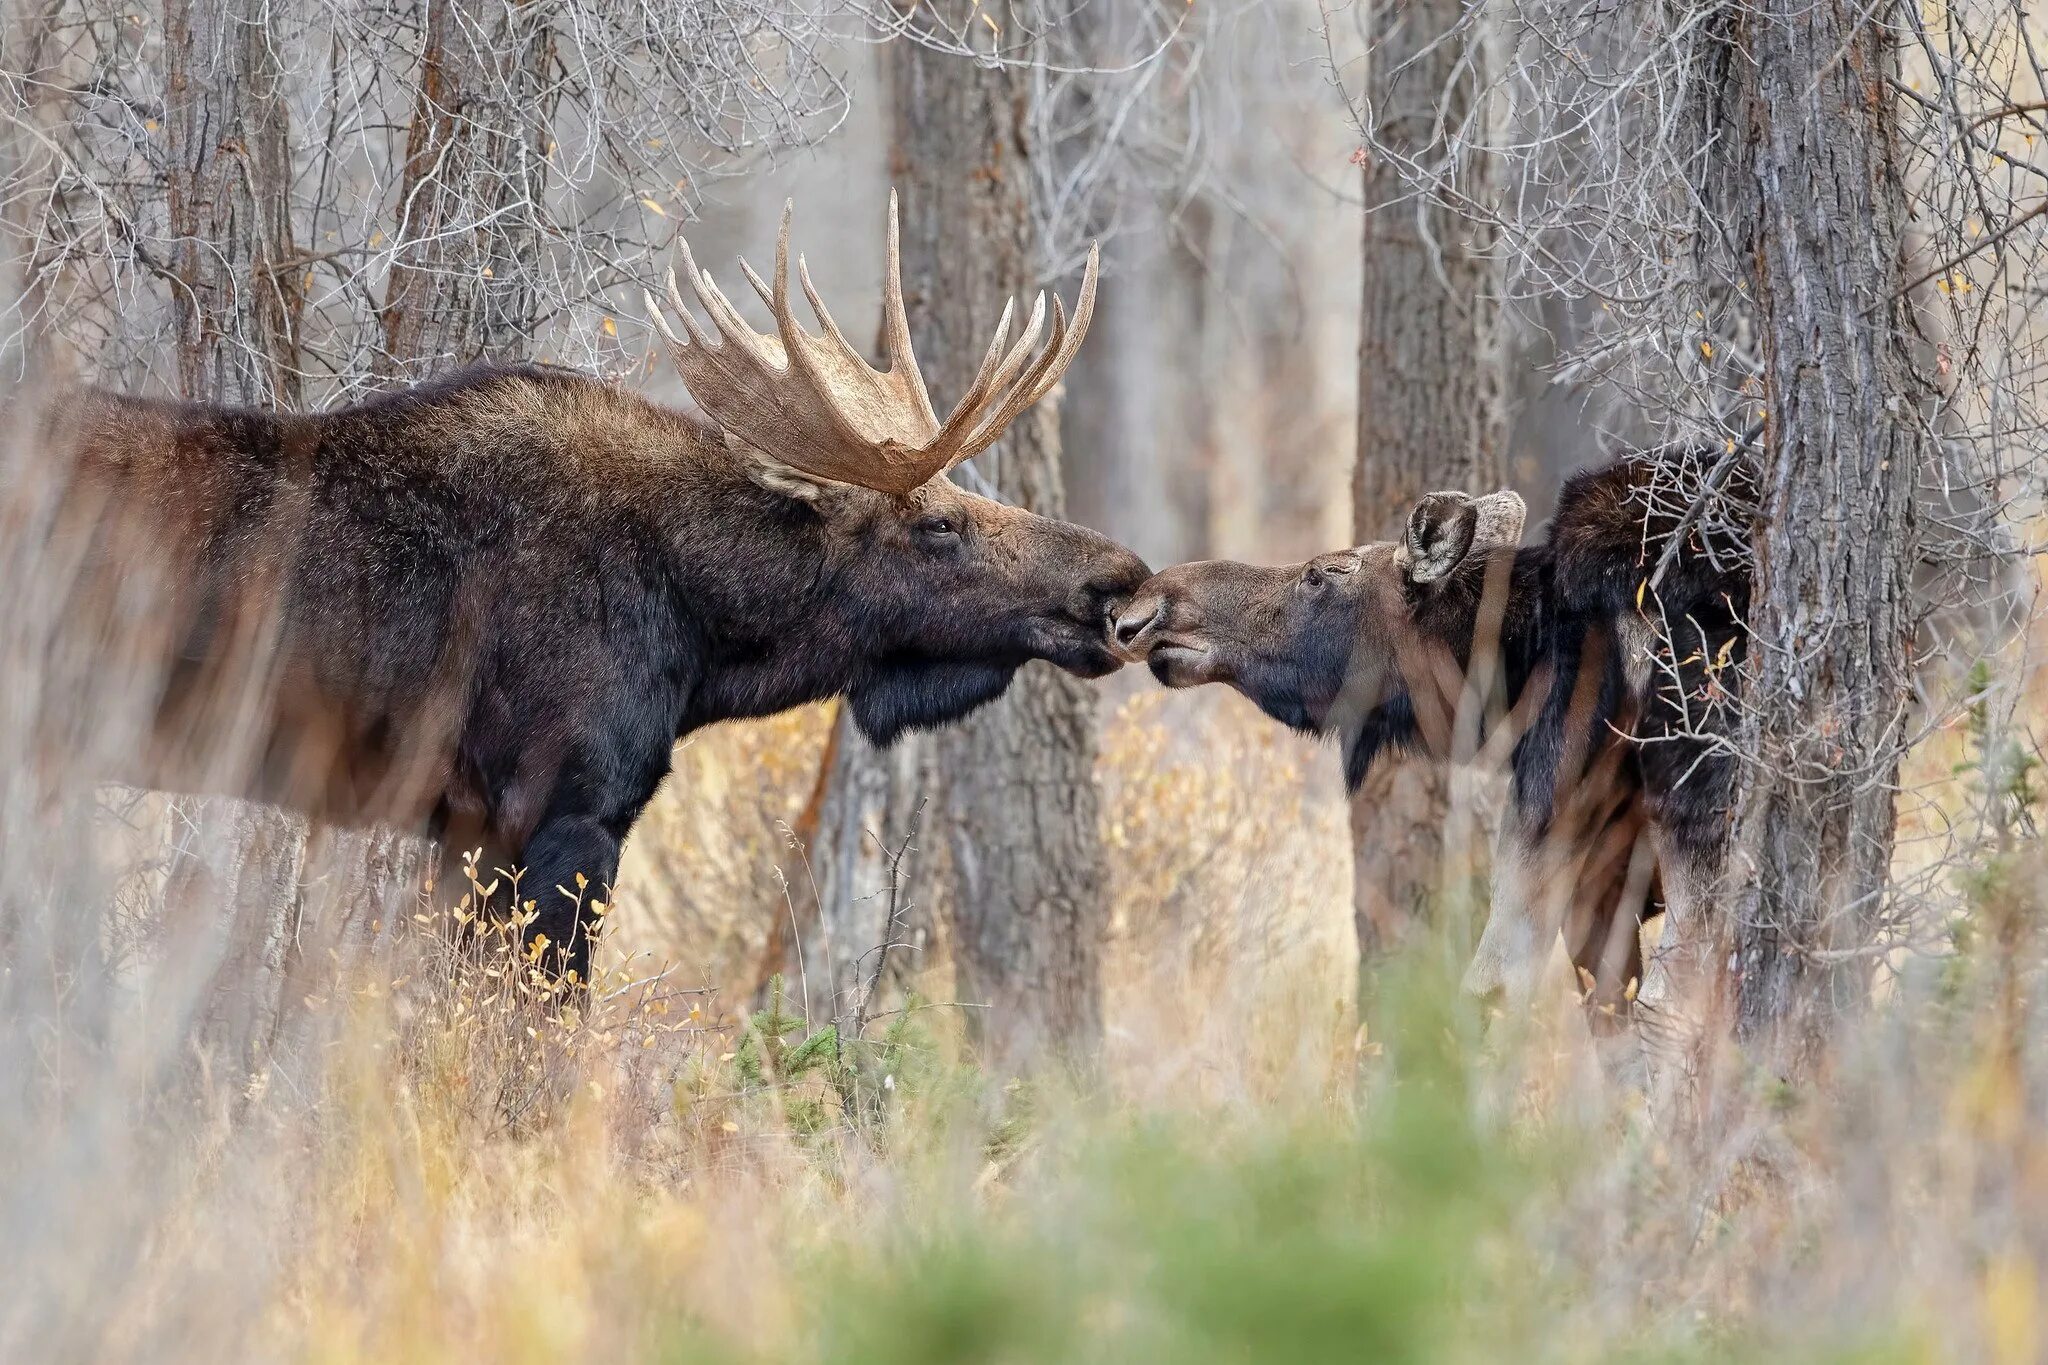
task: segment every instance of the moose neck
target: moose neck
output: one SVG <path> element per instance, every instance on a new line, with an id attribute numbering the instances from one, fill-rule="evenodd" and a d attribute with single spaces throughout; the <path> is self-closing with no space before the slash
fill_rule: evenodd
<path id="1" fill-rule="evenodd" d="M 1449 726 L 1472 697 L 1480 703 L 1481 740 L 1486 717 L 1497 709 L 1517 706 L 1564 622 L 1558 609 L 1554 583 L 1554 556 L 1546 544 L 1498 554 L 1460 567 L 1450 578 L 1414 600 L 1411 626 L 1423 649 L 1448 655 L 1456 664 L 1457 687 L 1443 688 L 1423 703 Z M 1347 787 L 1356 790 L 1382 753 L 1428 753 L 1441 763 L 1452 755 L 1434 752 L 1417 714 L 1418 703 L 1409 686 L 1403 685 L 1385 700 L 1345 724 L 1341 736 Z M 1476 691 L 1466 681 L 1474 665 L 1476 635 L 1480 635 L 1482 618 L 1493 620 L 1497 609 L 1500 624 L 1489 670 L 1498 681 L 1484 680 Z M 1505 601 L 1496 609 L 1489 595 L 1505 591 Z"/>

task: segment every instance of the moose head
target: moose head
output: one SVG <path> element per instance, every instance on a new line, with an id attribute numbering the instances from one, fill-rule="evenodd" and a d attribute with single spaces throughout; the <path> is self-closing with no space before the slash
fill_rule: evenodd
<path id="1" fill-rule="evenodd" d="M 1275 718 L 1303 732 L 1340 735 L 1346 743 L 1347 777 L 1355 786 L 1384 744 L 1444 744 L 1491 582 L 1490 566 L 1502 570 L 1495 593 L 1514 591 L 1514 555 L 1526 514 L 1521 497 L 1504 490 L 1478 499 L 1456 492 L 1432 493 L 1415 505 L 1402 541 L 1370 543 L 1287 566 L 1265 567 L 1229 561 L 1202 561 L 1169 568 L 1150 579 L 1121 612 L 1114 628 L 1117 645 L 1130 658 L 1145 661 L 1160 682 L 1175 689 L 1220 682 L 1234 688 Z"/>
<path id="2" fill-rule="evenodd" d="M 1106 674 L 1123 662 L 1108 644 L 1109 619 L 1148 572 L 1134 554 L 1090 530 L 1023 511 L 957 487 L 947 473 L 993 444 L 1016 419 L 1058 385 L 1082 342 L 1095 305 L 1098 258 L 1091 250 L 1072 319 L 1055 296 L 1048 338 L 1046 298 L 1040 293 L 1019 335 L 1011 340 L 1014 301 L 1005 307 L 976 372 L 948 416 L 938 418 L 912 346 L 901 284 L 897 205 L 891 194 L 880 332 L 886 368 L 873 368 L 841 333 L 799 256 L 796 273 L 821 332 L 807 331 L 792 314 L 789 208 L 782 215 L 772 285 L 741 261 L 740 270 L 774 318 L 772 334 L 752 328 L 682 246 L 681 262 L 690 290 L 712 323 L 708 330 L 691 313 L 671 272 L 667 300 L 684 331 L 680 335 L 651 295 L 645 301 L 679 372 L 759 489 L 787 503 L 834 590 L 820 611 L 863 642 L 846 692 L 855 717 L 870 737 L 884 743 L 907 726 L 937 724 L 1002 691 L 1018 665 L 1039 658 L 1086 678 Z"/>

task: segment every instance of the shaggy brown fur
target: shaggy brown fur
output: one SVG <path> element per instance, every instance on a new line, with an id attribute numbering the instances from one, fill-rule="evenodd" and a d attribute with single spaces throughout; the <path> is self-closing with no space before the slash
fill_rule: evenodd
<path id="1" fill-rule="evenodd" d="M 321 416 L 274 416 L 86 393 L 58 406 L 45 444 L 69 462 L 64 524 L 83 569 L 71 591 L 129 604 L 108 644 L 128 668 L 155 667 L 164 684 L 150 751 L 113 776 L 142 785 L 249 795 L 335 822 L 382 822 L 434 832 L 452 853 L 482 844 L 485 868 L 524 868 L 519 893 L 568 965 L 587 972 L 587 933 L 556 887 L 611 882 L 625 835 L 667 772 L 675 739 L 701 726 L 840 695 L 875 741 L 958 718 L 1001 693 L 1018 666 L 1038 658 L 1091 678 L 1116 668 L 1104 623 L 1147 573 L 1138 558 L 1098 534 L 965 493 L 940 476 L 904 497 L 810 479 L 728 442 L 716 427 L 573 372 L 522 368 L 477 371 Z"/>
<path id="2" fill-rule="evenodd" d="M 1512 795 L 1491 919 L 1466 983 L 1482 993 L 1524 984 L 1548 937 L 1562 929 L 1599 1024 L 1626 1014 L 1641 967 L 1635 921 L 1662 908 L 1666 894 L 1696 898 L 1719 861 L 1733 769 L 1716 740 L 1733 722 L 1726 685 L 1740 674 L 1749 571 L 1740 547 L 1712 546 L 1690 533 L 1658 589 L 1646 585 L 1677 525 L 1645 514 L 1652 463 L 1625 459 L 1568 479 L 1546 544 L 1520 548 L 1455 533 L 1472 500 L 1436 494 L 1417 507 L 1409 545 L 1451 546 L 1450 569 L 1421 582 L 1404 547 L 1375 543 L 1279 569 L 1215 561 L 1168 568 L 1142 587 L 1117 624 L 1118 644 L 1171 687 L 1227 682 L 1289 726 L 1342 738 L 1347 779 L 1354 788 L 1388 747 L 1454 756 L 1452 725 L 1468 695 L 1487 732 L 1505 727 L 1511 740 Z M 1654 862 L 1635 853 L 1643 832 L 1655 846 Z"/>

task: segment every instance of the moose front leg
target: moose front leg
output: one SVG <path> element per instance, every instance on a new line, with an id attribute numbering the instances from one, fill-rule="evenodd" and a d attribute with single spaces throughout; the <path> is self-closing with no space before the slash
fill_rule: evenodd
<path id="1" fill-rule="evenodd" d="M 546 938 L 543 960 L 552 968 L 585 984 L 589 983 L 593 942 L 600 925 L 595 905 L 609 902 L 618 873 L 623 840 L 604 821 L 587 815 L 565 815 L 545 821 L 528 841 L 521 860 L 524 869 L 520 882 L 521 909 L 530 901 L 535 917 L 526 930 L 528 944 Z"/>

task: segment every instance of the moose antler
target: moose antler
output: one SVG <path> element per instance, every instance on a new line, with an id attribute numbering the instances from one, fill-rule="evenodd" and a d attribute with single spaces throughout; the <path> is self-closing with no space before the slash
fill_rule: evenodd
<path id="1" fill-rule="evenodd" d="M 912 348 L 902 294 L 896 195 L 890 195 L 882 328 L 888 368 L 877 372 L 843 337 L 813 285 L 801 255 L 797 273 L 823 335 L 812 335 L 795 320 L 789 304 L 788 259 L 793 204 L 785 202 L 772 289 L 741 259 L 739 267 L 775 317 L 775 336 L 753 331 L 709 277 L 698 270 L 686 242 L 680 244 L 681 265 L 693 291 L 718 331 L 715 339 L 705 332 L 685 305 L 672 270 L 667 279 L 669 303 L 682 320 L 688 339 L 677 335 L 650 293 L 645 296 L 646 309 L 664 336 L 673 361 L 698 404 L 730 434 L 795 468 L 822 478 L 898 494 L 909 491 L 989 447 L 1015 419 L 1059 383 L 1087 331 L 1094 304 L 1100 248 L 1091 248 L 1072 323 L 1055 295 L 1052 334 L 1043 351 L 1032 357 L 1044 324 L 1045 298 L 1041 292 L 1016 343 L 1008 343 L 1014 300 L 1007 303 L 975 378 L 943 425 L 936 417 Z"/>

